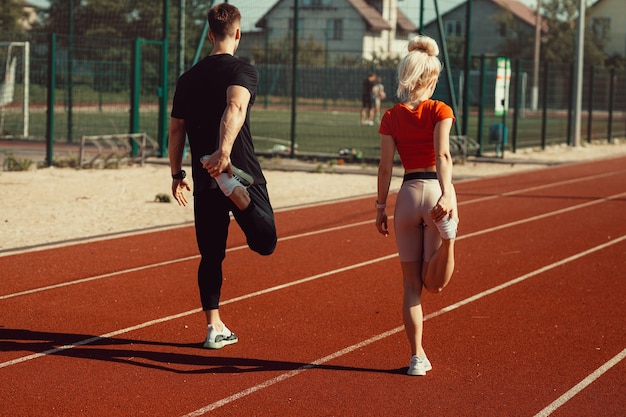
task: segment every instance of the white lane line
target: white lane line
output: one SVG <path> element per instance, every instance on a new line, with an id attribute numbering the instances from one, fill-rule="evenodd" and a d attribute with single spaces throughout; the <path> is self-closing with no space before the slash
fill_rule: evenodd
<path id="1" fill-rule="evenodd" d="M 260 390 L 292 377 L 306 370 L 322 364 L 401 331 L 404 326 L 400 326 L 386 332 L 348 347 L 289 372 L 245 390 L 195 411 L 188 415 L 200 415 Z M 580 253 L 551 264 L 465 299 L 425 316 L 425 321 L 454 310 L 523 281 L 536 275 L 578 259 L 594 252 L 602 250 L 626 239 L 626 235 Z M 201 312 L 200 308 L 153 320 L 129 327 L 86 339 L 70 344 L 0 363 L 0 368 L 7 367 L 57 353 L 104 339 L 113 337 L 147 327 Z M 287 284 L 277 286 L 236 298 L 225 300 L 222 304 L 228 304 L 286 288 L 335 274 L 333 270 L 325 273 L 320 274 Z M 340 268 L 335 271 L 342 272 L 394 258 L 397 253 L 346 267 Z"/>
<path id="2" fill-rule="evenodd" d="M 244 300 L 261 295 L 277 291 L 286 288 L 305 283 L 329 276 L 370 265 L 380 262 L 392 259 L 398 256 L 398 253 L 388 255 L 355 264 L 343 267 L 301 279 L 254 292 L 238 297 L 236 297 L 220 303 L 220 305 L 223 305 Z"/>
<path id="3" fill-rule="evenodd" d="M 538 186 L 528 187 L 523 189 L 515 190 L 509 192 L 491 195 L 462 202 L 458 205 L 464 205 L 477 203 L 491 200 L 503 197 L 526 193 L 539 190 L 565 185 L 595 180 L 609 176 L 619 175 L 623 174 L 626 170 L 621 170 L 623 171 L 612 172 L 594 175 L 592 176 L 577 178 L 550 183 L 543 184 Z"/>
<path id="4" fill-rule="evenodd" d="M 354 345 L 348 347 L 291 371 L 282 374 L 274 378 L 272 378 L 252 387 L 218 401 L 185 415 L 184 417 L 199 416 L 223 406 L 253 393 L 269 387 L 273 385 L 295 376 L 309 369 L 311 369 L 337 358 L 375 342 L 388 337 L 403 330 L 403 326 L 400 326 Z"/>
<path id="5" fill-rule="evenodd" d="M 546 218 L 556 215 L 580 209 L 618 199 L 626 196 L 626 192 L 602 198 L 601 199 L 595 200 L 564 208 L 519 220 L 480 230 L 479 231 L 460 236 L 457 240 L 463 238 L 467 238 L 507 228 L 524 224 L 529 222 Z"/>
<path id="6" fill-rule="evenodd" d="M 114 272 L 56 284 L 4 295 L 0 295 L 0 301 L 6 299 L 35 293 L 83 283 L 120 275 L 173 264 L 198 259 L 200 255 L 196 255 L 187 257 L 123 270 Z M 623 197 L 626 193 L 622 193 L 573 206 L 512 222 L 460 236 L 458 240 L 464 239 L 514 226 L 520 225 L 528 222 L 579 209 Z M 373 224 L 373 219 L 364 221 L 317 230 L 279 238 L 279 242 L 317 235 L 369 224 Z M 247 245 L 240 245 L 240 246 L 229 248 L 227 252 L 237 251 L 247 248 Z M 392 219 L 393 215 L 388 218 Z"/>
<path id="7" fill-rule="evenodd" d="M 213 403 L 185 415 L 184 417 L 199 416 L 268 387 L 297 375 L 307 370 L 320 365 L 394 334 L 403 330 L 403 326 L 399 326 L 382 334 L 345 348 L 332 354 L 302 366 L 295 370 L 285 373 Z M 457 309 L 463 306 L 483 298 L 496 292 L 505 289 L 542 273 L 578 259 L 590 254 L 604 249 L 620 242 L 626 240 L 626 235 L 618 238 L 575 255 L 569 257 L 526 274 L 448 306 L 425 316 L 424 321 L 437 317 L 443 314 Z"/>
<path id="8" fill-rule="evenodd" d="M 62 346 L 1 363 L 0 368 L 6 367 L 48 355 L 54 354 L 80 346 L 88 344 L 104 339 L 109 338 L 157 324 L 184 317 L 193 314 L 203 311 L 199 308 L 149 321 L 133 326 L 118 330 L 98 336 L 96 336 L 73 343 Z M 273 292 L 343 272 L 395 258 L 398 254 L 393 254 L 381 257 L 348 266 L 325 272 L 299 280 L 279 285 L 255 292 L 223 301 L 219 304 L 224 305 L 252 298 L 261 295 Z"/>
<path id="9" fill-rule="evenodd" d="M 111 338 L 126 333 L 137 330 L 157 324 L 184 317 L 193 314 L 201 312 L 201 308 L 196 309 L 148 321 L 140 324 L 86 339 L 70 344 L 47 350 L 42 352 L 29 355 L 1 363 L 0 364 L 0 368 L 2 368 L 14 365 L 48 355 L 52 355 L 64 351 L 80 346 L 86 345 L 104 339 Z"/>
<path id="10" fill-rule="evenodd" d="M 0 295 L 0 300 L 3 300 L 19 296 L 31 294 L 43 291 L 50 290 L 97 280 L 120 275 L 144 270 L 168 265 L 176 263 L 188 261 L 199 257 L 199 255 L 195 255 L 189 257 L 181 258 L 138 267 L 131 268 L 113 272 L 75 280 L 32 289 L 4 295 Z"/>
<path id="11" fill-rule="evenodd" d="M 0 301 L 11 298 L 59 288 L 111 277 L 169 265 L 201 258 L 199 254 L 187 257 L 131 268 L 76 280 L 64 282 L 47 286 L 32 289 L 4 295 L 0 295 Z M 361 226 L 367 224 L 373 224 L 373 220 L 369 220 L 345 225 L 339 226 L 288 236 L 283 238 L 279 238 L 280 242 L 294 239 L 332 232 L 353 227 Z M 226 253 L 249 248 L 247 244 L 226 249 Z"/>
<path id="12" fill-rule="evenodd" d="M 562 406 L 568 401 L 596 380 L 606 372 L 616 365 L 626 357 L 626 348 L 603 365 L 565 393 L 545 408 L 535 415 L 535 417 L 547 417 Z"/>

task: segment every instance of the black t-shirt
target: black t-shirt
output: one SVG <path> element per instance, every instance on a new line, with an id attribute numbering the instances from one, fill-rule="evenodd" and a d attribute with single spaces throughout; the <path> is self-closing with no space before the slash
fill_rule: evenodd
<path id="1" fill-rule="evenodd" d="M 218 149 L 220 121 L 226 106 L 226 94 L 228 87 L 235 85 L 242 86 L 249 90 L 251 97 L 247 111 L 246 119 L 234 143 L 231 154 L 231 163 L 252 175 L 256 183 L 265 185 L 265 179 L 255 153 L 250 127 L 250 110 L 255 101 L 258 75 L 255 67 L 240 59 L 227 54 L 207 56 L 179 78 L 173 100 L 171 116 L 175 118 L 184 119 L 191 151 L 194 192 L 198 193 L 207 188 L 215 188 L 217 185 L 199 161 L 202 156 L 211 154 Z"/>
<path id="2" fill-rule="evenodd" d="M 362 98 L 366 99 L 372 95 L 372 90 L 375 84 L 376 83 L 368 78 L 370 77 L 363 79 Z"/>

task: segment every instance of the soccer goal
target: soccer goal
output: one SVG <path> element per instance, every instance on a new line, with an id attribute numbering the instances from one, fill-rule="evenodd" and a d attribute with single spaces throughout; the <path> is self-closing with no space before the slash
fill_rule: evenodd
<path id="1" fill-rule="evenodd" d="M 0 85 L 0 137 L 9 138 L 27 138 L 29 134 L 29 121 L 30 109 L 29 98 L 30 76 L 30 42 L 23 42 L 0 41 L 0 73 L 2 81 Z"/>

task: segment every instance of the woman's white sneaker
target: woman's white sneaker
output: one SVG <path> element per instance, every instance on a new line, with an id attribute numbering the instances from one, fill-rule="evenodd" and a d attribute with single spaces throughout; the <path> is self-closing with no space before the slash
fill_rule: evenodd
<path id="1" fill-rule="evenodd" d="M 413 376 L 422 376 L 426 375 L 426 372 L 431 370 L 432 366 L 430 362 L 426 356 L 422 357 L 415 355 L 411 356 L 410 364 L 407 373 L 407 374 Z"/>
<path id="2" fill-rule="evenodd" d="M 459 222 L 458 218 L 451 218 L 448 213 L 444 218 L 438 222 L 434 222 L 442 238 L 448 240 L 455 239 L 457 236 L 458 221 Z"/>

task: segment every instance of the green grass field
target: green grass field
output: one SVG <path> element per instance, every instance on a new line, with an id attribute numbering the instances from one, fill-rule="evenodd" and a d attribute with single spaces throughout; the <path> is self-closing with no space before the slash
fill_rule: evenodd
<path id="1" fill-rule="evenodd" d="M 295 138 L 296 142 L 296 154 L 309 155 L 317 155 L 326 157 L 339 156 L 338 151 L 343 148 L 360 150 L 364 158 L 378 158 L 379 140 L 376 126 L 361 126 L 359 109 L 356 105 L 352 110 L 339 111 L 323 110 L 298 110 L 296 114 Z M 97 104 L 75 109 L 72 115 L 72 134 L 74 143 L 79 143 L 81 135 L 91 135 L 125 133 L 129 131 L 129 110 L 126 104 L 101 106 Z M 281 146 L 287 148 L 291 147 L 291 109 L 267 109 L 258 106 L 252 110 L 251 120 L 256 149 L 261 153 L 267 153 Z M 517 149 L 541 146 L 541 114 L 528 114 L 518 120 Z M 546 145 L 566 143 L 568 120 L 566 114 L 554 112 L 547 118 L 546 129 Z M 156 106 L 145 106 L 140 113 L 139 131 L 144 132 L 153 138 L 157 138 L 157 116 Z M 42 109 L 35 109 L 30 112 L 30 137 L 44 140 L 46 129 L 46 112 Z M 67 142 L 68 116 L 66 111 L 56 111 L 55 116 L 55 141 Z M 495 123 L 502 123 L 502 117 L 489 116 L 484 118 L 482 135 L 483 152 L 491 152 L 495 146 L 489 142 L 489 127 Z M 596 117 L 592 123 L 594 140 L 607 139 L 608 122 L 605 117 Z M 14 128 L 19 136 L 19 122 L 15 114 L 8 112 L 5 116 L 5 133 Z M 469 136 L 477 140 L 478 119 L 474 112 L 468 122 Z M 625 125 L 623 119 L 613 123 L 613 137 L 624 137 Z M 506 119 L 509 140 L 507 149 L 511 149 L 513 118 L 509 115 Z M 583 116 L 582 125 L 582 140 L 587 141 L 587 119 Z"/>

